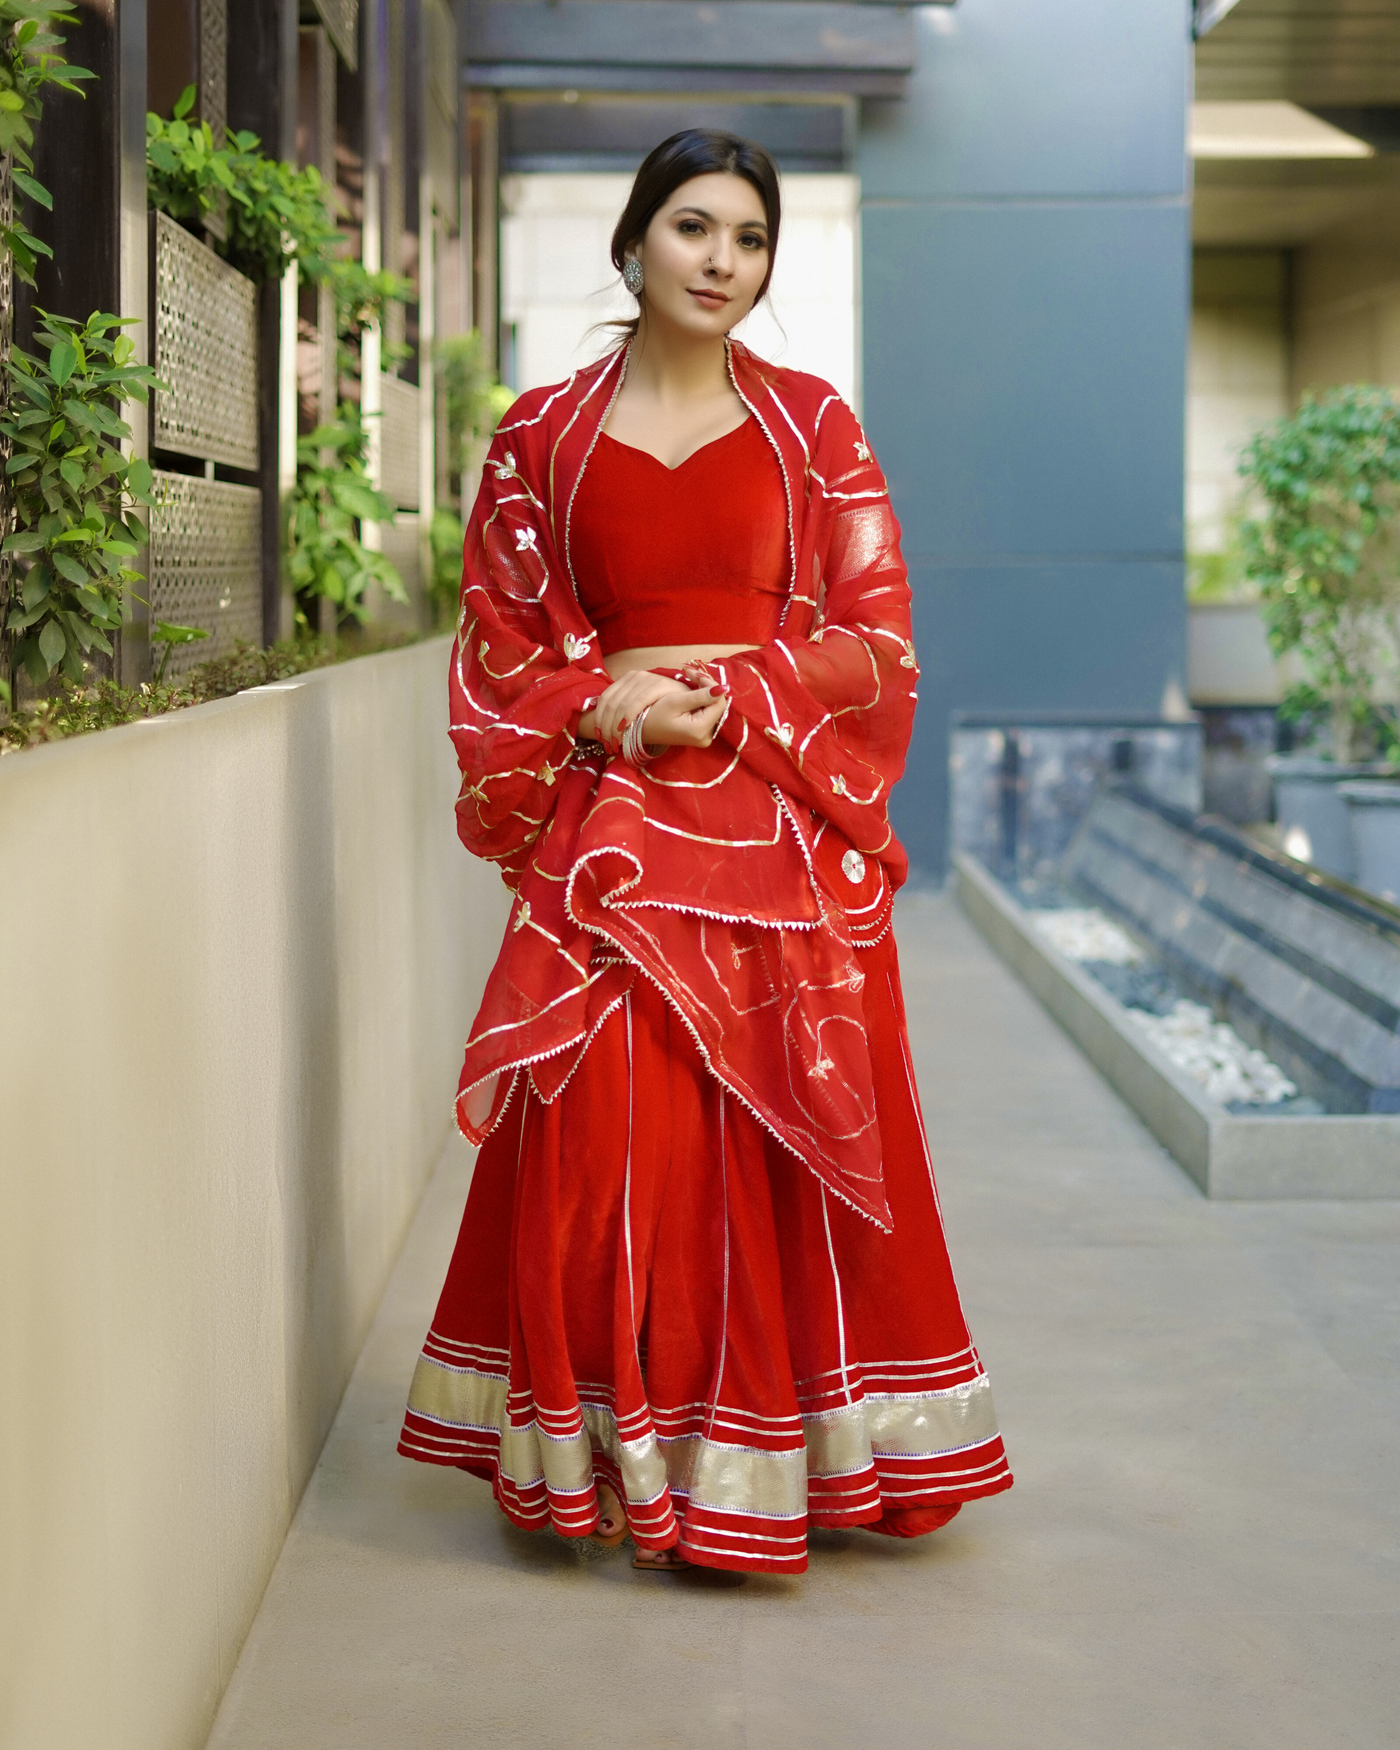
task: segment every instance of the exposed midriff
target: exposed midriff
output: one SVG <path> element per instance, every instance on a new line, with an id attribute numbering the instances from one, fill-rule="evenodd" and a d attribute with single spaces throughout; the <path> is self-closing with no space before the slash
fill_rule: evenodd
<path id="1" fill-rule="evenodd" d="M 587 466 L 571 513 L 569 548 L 581 605 L 597 632 L 602 656 L 639 647 L 764 644 L 777 633 L 788 590 L 786 500 L 778 462 L 758 422 L 751 417 L 731 432 L 698 450 L 672 470 L 648 453 L 602 434 Z"/>

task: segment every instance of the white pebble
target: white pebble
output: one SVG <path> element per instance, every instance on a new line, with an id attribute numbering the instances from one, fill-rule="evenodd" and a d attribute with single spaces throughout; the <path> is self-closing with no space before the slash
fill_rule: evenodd
<path id="1" fill-rule="evenodd" d="M 1066 958 L 1076 962 L 1095 961 L 1124 965 L 1138 964 L 1144 957 L 1143 950 L 1121 927 L 1096 908 L 1037 911 L 1031 914 L 1033 925 L 1055 950 Z"/>
<path id="2" fill-rule="evenodd" d="M 1222 1103 L 1238 1101 L 1253 1104 L 1271 1104 L 1297 1095 L 1297 1086 L 1261 1051 L 1248 1045 L 1228 1024 L 1215 1022 L 1211 1010 L 1202 1004 L 1179 998 L 1169 1015 L 1159 1016 L 1135 1008 L 1127 1011 L 1134 1023 L 1142 1029 L 1175 1065 L 1203 1086 L 1208 1097 Z"/>

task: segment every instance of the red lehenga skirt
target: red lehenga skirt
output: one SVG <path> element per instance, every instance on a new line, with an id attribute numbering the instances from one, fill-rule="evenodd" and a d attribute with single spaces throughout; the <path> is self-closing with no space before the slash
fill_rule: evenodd
<path id="1" fill-rule="evenodd" d="M 685 1027 L 645 978 L 604 1024 L 556 1101 L 543 1104 L 522 1074 L 504 1118 L 482 1146 L 446 1284 L 412 1384 L 399 1450 L 411 1458 L 463 1468 L 491 1483 L 498 1504 L 516 1526 L 583 1536 L 600 1518 L 596 1482 L 606 1480 L 622 1498 L 638 1546 L 679 1549 L 694 1564 L 795 1574 L 806 1567 L 808 1525 L 916 1535 L 946 1521 L 960 1504 L 1012 1485 L 985 1373 L 972 1346 L 952 1276 L 911 1066 L 892 934 L 860 956 L 892 1234 L 883 1232 L 832 1195 L 708 1072 Z"/>

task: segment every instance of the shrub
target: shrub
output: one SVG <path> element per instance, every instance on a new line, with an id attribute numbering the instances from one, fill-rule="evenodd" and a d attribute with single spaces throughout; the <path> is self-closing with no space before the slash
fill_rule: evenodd
<path id="1" fill-rule="evenodd" d="M 13 451 L 5 469 L 17 527 L 3 541 L 3 551 L 14 558 L 17 570 L 5 629 L 18 639 L 13 656 L 38 686 L 58 668 L 76 682 L 93 652 L 111 655 L 110 635 L 121 625 L 123 587 L 141 576 L 126 565 L 146 540 L 133 508 L 150 504 L 151 470 L 144 460 L 127 461 L 119 445 L 132 434 L 111 405 L 132 399 L 144 402 L 157 377 L 149 367 L 132 363 L 133 343 L 121 332 L 132 320 L 95 312 L 84 325 L 37 310 L 37 343 L 48 350 L 44 358 L 13 348 L 9 373 L 12 406 L 0 426 Z"/>
<path id="2" fill-rule="evenodd" d="M 1340 764 L 1358 757 L 1368 739 L 1391 740 L 1394 714 L 1382 701 L 1390 681 L 1400 672 L 1400 560 L 1395 513 L 1400 501 L 1400 400 L 1386 388 L 1354 384 L 1306 397 L 1296 413 L 1258 435 L 1243 454 L 1240 471 L 1264 501 L 1262 513 L 1241 530 L 1249 576 L 1258 584 L 1271 643 L 1276 652 L 1298 651 L 1308 679 L 1287 698 L 1284 709 L 1293 716 L 1322 707 L 1330 725 L 1332 754 Z"/>

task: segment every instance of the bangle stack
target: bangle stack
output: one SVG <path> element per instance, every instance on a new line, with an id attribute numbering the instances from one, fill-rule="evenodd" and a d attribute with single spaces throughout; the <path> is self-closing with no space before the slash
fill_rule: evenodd
<path id="1" fill-rule="evenodd" d="M 621 755 L 627 763 L 635 768 L 640 768 L 658 756 L 647 749 L 644 739 L 644 725 L 651 706 L 647 706 L 624 729 L 621 744 Z"/>

